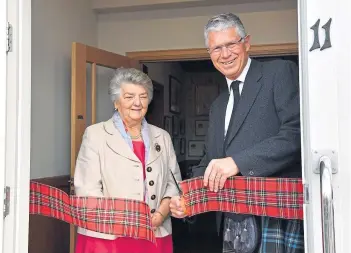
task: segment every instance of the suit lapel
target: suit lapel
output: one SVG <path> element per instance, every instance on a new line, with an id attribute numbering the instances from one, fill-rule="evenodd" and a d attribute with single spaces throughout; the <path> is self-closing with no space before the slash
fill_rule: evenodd
<path id="1" fill-rule="evenodd" d="M 223 92 L 220 96 L 218 105 L 216 109 L 213 113 L 217 115 L 215 123 L 216 138 L 216 144 L 218 155 L 222 155 L 223 153 L 223 147 L 224 131 L 225 119 L 226 109 L 229 98 L 229 93 L 227 92 Z"/>
<path id="2" fill-rule="evenodd" d="M 235 113 L 234 117 L 229 126 L 228 129 L 225 142 L 227 147 L 235 136 L 243 123 L 246 117 L 254 103 L 255 100 L 261 88 L 261 84 L 259 81 L 262 76 L 261 64 L 258 61 L 252 60 L 248 73 L 246 77 L 239 103 Z"/>
<path id="3" fill-rule="evenodd" d="M 109 121 L 104 122 L 104 126 L 105 130 L 108 134 L 106 138 L 106 140 L 108 147 L 116 153 L 124 157 L 134 161 L 139 161 L 139 160 L 133 151 L 125 141 L 122 136 L 119 132 L 115 127 L 113 122 L 111 118 Z"/>

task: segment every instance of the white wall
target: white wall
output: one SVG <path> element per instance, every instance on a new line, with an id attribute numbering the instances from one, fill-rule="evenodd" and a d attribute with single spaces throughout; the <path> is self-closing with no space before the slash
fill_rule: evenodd
<path id="1" fill-rule="evenodd" d="M 70 131 L 71 69 L 71 43 L 75 41 L 91 45 L 96 46 L 97 42 L 97 21 L 95 15 L 90 8 L 89 1 L 83 0 L 32 0 L 32 108 L 31 145 L 31 178 L 36 178 L 49 177 L 69 174 L 70 168 Z"/>
<path id="2" fill-rule="evenodd" d="M 270 3 L 250 5 L 249 4 L 224 6 L 191 8 L 180 10 L 173 10 L 167 11 L 163 10 L 128 13 L 108 14 L 98 14 L 98 47 L 121 54 L 132 51 L 195 48 L 204 48 L 203 31 L 203 27 L 211 16 L 224 12 L 233 12 L 238 14 L 242 20 L 247 30 L 252 36 L 252 44 L 264 44 L 297 42 L 297 24 L 296 1 L 292 6 L 290 1 L 277 1 L 286 4 L 277 10 L 276 4 L 271 6 Z"/>

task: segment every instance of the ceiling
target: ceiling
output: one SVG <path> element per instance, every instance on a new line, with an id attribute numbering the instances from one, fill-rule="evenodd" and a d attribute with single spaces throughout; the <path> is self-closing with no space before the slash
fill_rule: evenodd
<path id="1" fill-rule="evenodd" d="M 254 3 L 275 2 L 286 2 L 297 1 L 295 0 L 91 0 L 92 9 L 99 13 L 124 12 L 144 11 L 149 10 L 160 10 L 165 9 L 165 10 L 186 8 L 193 7 L 213 6 L 224 5 L 229 5 L 250 4 Z"/>

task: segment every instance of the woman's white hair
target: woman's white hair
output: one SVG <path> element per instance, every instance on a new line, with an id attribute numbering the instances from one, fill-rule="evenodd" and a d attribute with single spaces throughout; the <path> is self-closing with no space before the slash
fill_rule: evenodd
<path id="1" fill-rule="evenodd" d="M 153 96 L 153 87 L 152 80 L 149 78 L 150 77 L 141 71 L 133 68 L 122 68 L 124 67 L 116 69 L 116 70 L 112 79 L 110 82 L 109 87 L 108 94 L 109 94 L 112 101 L 112 102 L 116 102 L 120 98 L 122 85 L 126 83 L 129 83 L 142 86 L 147 90 L 149 100 L 148 103 L 150 104 L 152 100 Z"/>

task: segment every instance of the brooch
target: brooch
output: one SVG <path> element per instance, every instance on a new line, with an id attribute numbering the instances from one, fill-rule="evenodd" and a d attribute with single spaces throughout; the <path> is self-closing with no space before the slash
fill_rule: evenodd
<path id="1" fill-rule="evenodd" d="M 161 149 L 160 145 L 156 143 L 155 146 L 156 151 L 159 152 L 161 151 Z"/>

